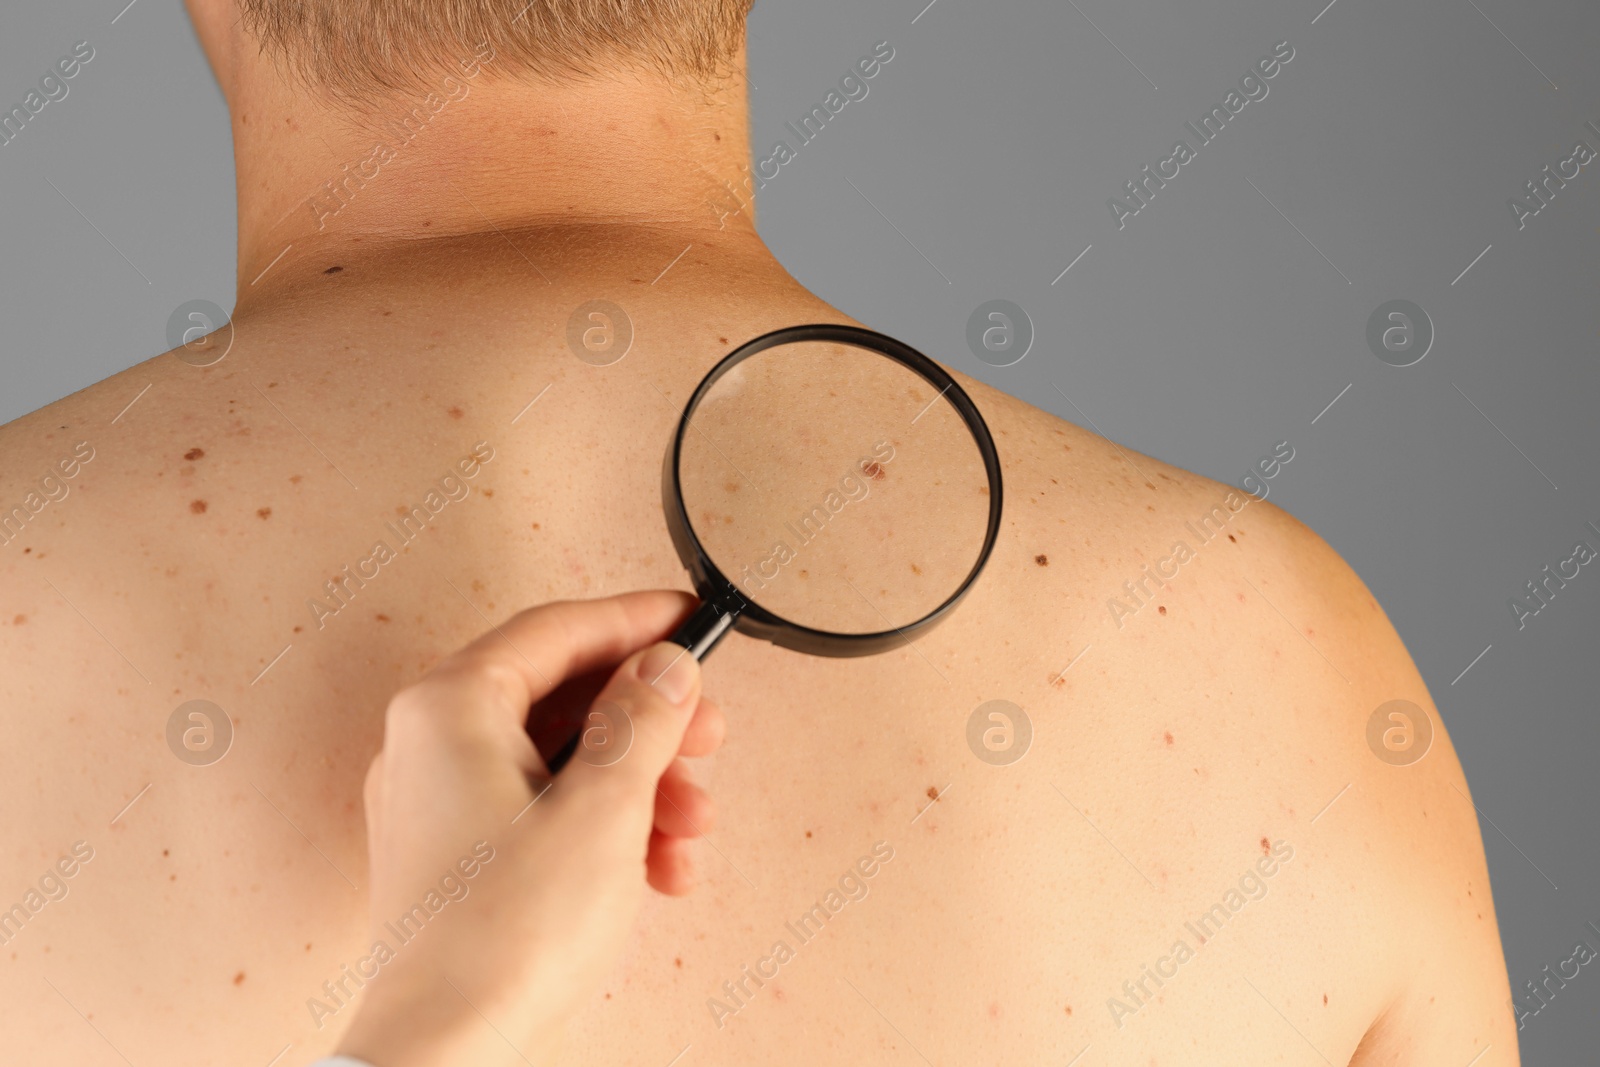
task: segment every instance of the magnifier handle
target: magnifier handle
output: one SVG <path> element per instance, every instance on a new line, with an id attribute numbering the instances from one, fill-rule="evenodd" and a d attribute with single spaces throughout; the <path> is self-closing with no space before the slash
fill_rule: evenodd
<path id="1" fill-rule="evenodd" d="M 703 661 L 730 630 L 739 613 L 727 608 L 714 600 L 707 600 L 702 602 L 692 616 L 670 637 L 670 641 L 685 647 L 697 661 Z"/>
<path id="2" fill-rule="evenodd" d="M 690 618 L 670 637 L 670 641 L 684 647 L 697 660 L 703 660 L 723 637 L 730 631 L 740 611 L 714 601 L 704 601 Z M 580 727 L 548 762 L 547 767 L 550 774 L 557 774 L 575 754 L 583 733 Z"/>

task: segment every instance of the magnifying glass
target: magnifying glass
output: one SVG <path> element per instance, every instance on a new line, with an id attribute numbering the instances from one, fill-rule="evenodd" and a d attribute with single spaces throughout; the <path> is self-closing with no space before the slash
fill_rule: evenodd
<path id="1" fill-rule="evenodd" d="M 725 357 L 701 382 L 687 404 L 663 467 L 663 496 L 669 532 L 703 604 L 672 638 L 701 660 L 732 630 L 804 653 L 837 657 L 864 656 L 905 644 L 943 619 L 965 595 L 984 568 L 998 536 L 1003 506 L 1000 463 L 990 432 L 973 402 L 944 370 L 912 347 L 879 333 L 850 325 L 791 326 L 752 340 Z"/>
<path id="2" fill-rule="evenodd" d="M 811 655 L 855 658 L 907 644 L 947 617 L 975 583 L 998 541 L 1003 503 L 1001 467 L 993 439 L 977 407 L 947 372 L 917 350 L 882 333 L 838 323 L 784 328 L 749 341 L 725 357 L 704 377 L 689 400 L 663 463 L 663 500 L 670 536 L 702 603 L 671 639 L 702 660 L 732 631 Z M 575 736 L 549 765 L 558 770 L 576 748 Z"/>

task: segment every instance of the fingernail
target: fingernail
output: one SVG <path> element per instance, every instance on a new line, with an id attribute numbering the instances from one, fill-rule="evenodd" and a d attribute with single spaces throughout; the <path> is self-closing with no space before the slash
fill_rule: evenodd
<path id="1" fill-rule="evenodd" d="M 663 642 L 653 647 L 640 662 L 639 671 L 640 678 L 657 689 L 665 697 L 674 704 L 682 703 L 692 688 L 698 669 L 698 664 L 685 648 L 669 642 Z"/>

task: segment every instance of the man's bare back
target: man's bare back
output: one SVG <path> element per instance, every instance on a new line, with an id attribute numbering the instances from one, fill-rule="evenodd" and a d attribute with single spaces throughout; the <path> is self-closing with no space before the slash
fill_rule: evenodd
<path id="1" fill-rule="evenodd" d="M 704 886 L 688 900 L 654 899 L 608 988 L 572 1026 L 568 1063 L 717 1064 L 1048 1062 L 1114 1063 L 1467 1063 L 1491 1045 L 1495 1063 L 1516 1063 L 1509 997 L 1475 815 L 1455 756 L 1421 680 L 1379 606 L 1330 548 L 1274 505 L 1122 448 L 962 376 L 999 442 L 1008 490 L 1004 532 L 988 570 L 960 610 L 911 648 L 859 660 L 813 659 L 733 636 L 706 666 L 706 688 L 732 724 L 726 747 L 702 768 L 724 815 L 700 855 Z M 689 390 L 737 343 L 783 324 L 850 320 L 800 288 L 759 244 L 714 216 L 684 225 L 490 227 L 483 235 L 300 245 L 238 319 L 227 358 L 201 369 L 166 354 L 0 429 L 0 505 L 22 504 L 48 471 L 60 479 L 1 549 L 0 691 L 11 738 L 0 774 L 10 844 L 0 865 L 0 897 L 19 900 L 83 841 L 66 893 L 7 929 L 0 993 L 11 1008 L 8 1063 L 209 1063 L 302 1062 L 333 1047 L 372 947 L 366 931 L 361 785 L 389 695 L 489 623 L 537 602 L 687 584 L 661 517 L 660 459 Z M 1419 704 L 1436 729 L 1428 756 L 1403 768 L 1376 759 L 1366 740 L 1372 711 L 1394 698 Z M 609 367 L 583 362 L 568 348 L 568 316 L 595 298 L 624 307 L 635 331 L 631 351 Z M 191 699 L 224 708 L 234 736 L 221 762 L 190 766 L 169 747 L 168 718 Z"/>

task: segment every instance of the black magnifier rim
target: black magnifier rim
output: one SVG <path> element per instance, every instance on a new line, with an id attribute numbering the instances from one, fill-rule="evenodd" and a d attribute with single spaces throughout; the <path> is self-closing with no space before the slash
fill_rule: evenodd
<path id="1" fill-rule="evenodd" d="M 732 628 L 749 636 L 806 654 L 839 658 L 871 655 L 897 647 L 937 624 L 964 598 L 985 567 L 998 540 L 1003 510 L 1003 487 L 1000 463 L 993 437 L 974 402 L 943 368 L 909 345 L 873 330 L 842 324 L 809 324 L 781 328 L 751 340 L 724 357 L 703 379 L 688 402 L 664 461 L 663 489 L 669 533 L 701 599 L 738 614 Z M 679 472 L 681 452 L 694 413 L 716 383 L 739 363 L 769 349 L 783 345 L 817 341 L 841 343 L 871 350 L 917 373 L 958 411 L 979 449 L 989 481 L 989 512 L 983 545 L 970 571 L 951 595 L 926 615 L 905 626 L 877 632 L 850 634 L 815 629 L 777 615 L 740 595 L 735 585 L 709 557 L 693 530 L 684 504 Z"/>

